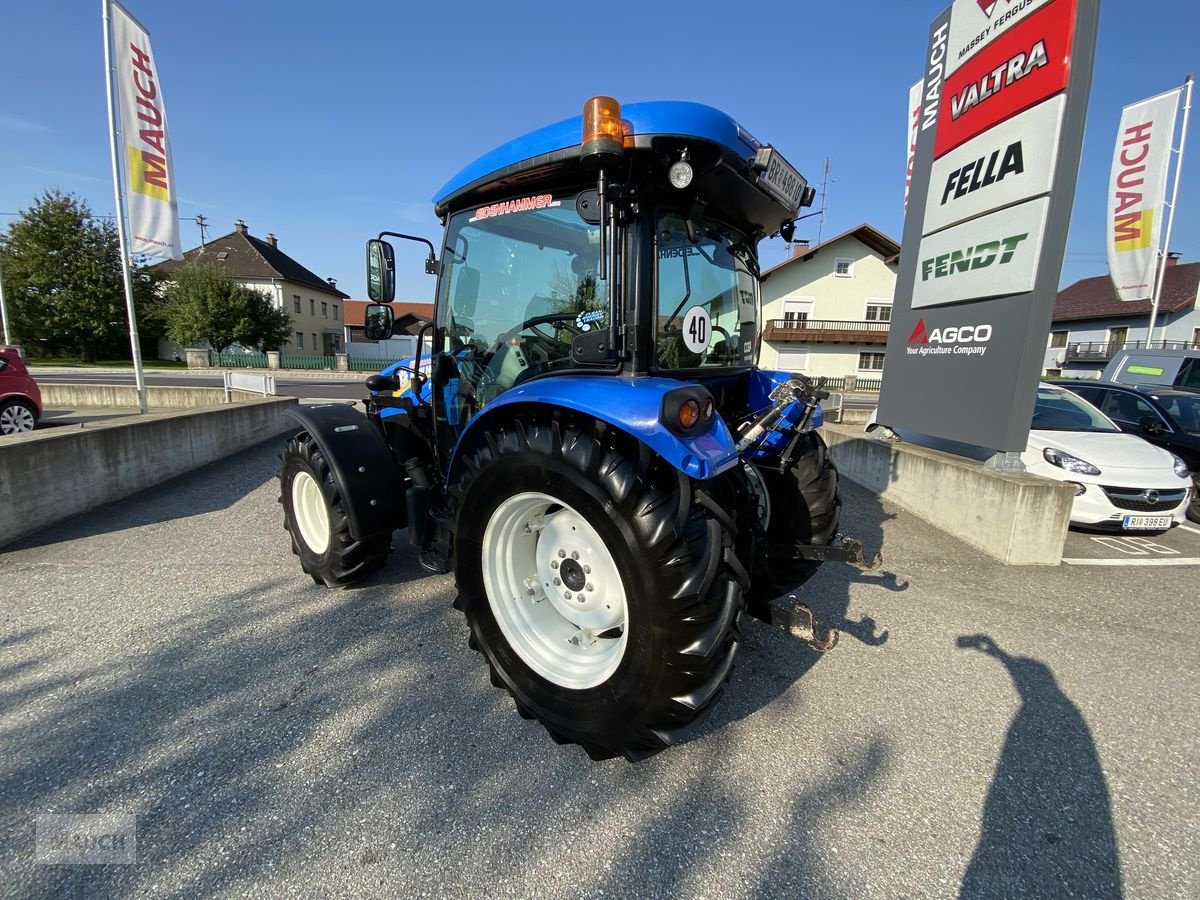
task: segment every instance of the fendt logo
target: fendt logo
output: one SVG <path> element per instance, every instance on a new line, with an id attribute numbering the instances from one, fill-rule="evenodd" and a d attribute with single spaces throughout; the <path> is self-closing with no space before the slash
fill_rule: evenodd
<path id="1" fill-rule="evenodd" d="M 992 336 L 993 329 L 990 324 L 952 326 L 928 330 L 923 318 L 918 321 L 908 340 L 907 354 L 912 355 L 971 355 L 982 356 L 986 351 L 986 345 Z"/>

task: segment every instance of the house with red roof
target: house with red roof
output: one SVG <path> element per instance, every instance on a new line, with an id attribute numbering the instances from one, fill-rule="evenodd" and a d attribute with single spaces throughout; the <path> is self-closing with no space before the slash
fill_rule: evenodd
<path id="1" fill-rule="evenodd" d="M 1115 353 L 1126 347 L 1200 348 L 1200 312 L 1196 309 L 1200 285 L 1200 262 L 1179 264 L 1177 254 L 1170 254 L 1168 262 L 1153 336 L 1147 335 L 1151 305 L 1150 300 L 1122 301 L 1117 298 L 1111 279 L 1107 274 L 1077 281 L 1058 293 L 1043 368 L 1046 376 L 1097 378 Z"/>
<path id="2" fill-rule="evenodd" d="M 270 298 L 272 305 L 290 313 L 293 325 L 292 336 L 283 349 L 292 352 L 311 352 L 326 355 L 342 352 L 342 305 L 350 296 L 337 288 L 335 279 L 321 277 L 281 250 L 275 234 L 267 234 L 264 240 L 252 235 L 244 220 L 237 219 L 233 232 L 210 240 L 186 252 L 182 261 L 169 260 L 156 265 L 155 272 L 167 275 L 186 265 L 205 265 L 216 269 L 228 279 L 261 292 Z M 179 346 L 164 340 L 159 345 L 159 358 L 177 357 L 183 350 Z"/>
<path id="3" fill-rule="evenodd" d="M 857 380 L 878 383 L 882 376 L 898 267 L 899 243 L 872 226 L 865 223 L 814 246 L 800 240 L 793 243 L 788 259 L 764 272 L 761 279 L 762 321 L 760 365 L 766 368 L 840 380 L 854 375 Z"/>

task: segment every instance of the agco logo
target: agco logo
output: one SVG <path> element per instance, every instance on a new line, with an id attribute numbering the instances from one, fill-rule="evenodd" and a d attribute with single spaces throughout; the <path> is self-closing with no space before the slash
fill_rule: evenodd
<path id="1" fill-rule="evenodd" d="M 973 355 L 982 356 L 986 351 L 986 345 L 992 336 L 993 330 L 991 324 L 950 326 L 928 330 L 923 318 L 918 321 L 908 340 L 907 354 L 912 355 Z"/>

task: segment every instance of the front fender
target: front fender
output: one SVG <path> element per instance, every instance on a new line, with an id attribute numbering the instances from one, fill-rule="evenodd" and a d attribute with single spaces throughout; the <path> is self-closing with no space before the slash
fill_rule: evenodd
<path id="1" fill-rule="evenodd" d="M 473 417 L 464 430 L 455 449 L 449 473 L 452 478 L 462 448 L 473 446 L 494 423 L 519 406 L 535 406 L 578 411 L 623 430 L 643 443 L 670 464 L 688 476 L 699 479 L 710 479 L 735 465 L 738 457 L 734 440 L 725 422 L 718 415 L 705 432 L 690 437 L 680 437 L 667 430 L 659 419 L 663 395 L 689 383 L 667 378 L 581 375 L 544 378 L 507 390 Z"/>
<path id="2" fill-rule="evenodd" d="M 403 476 L 397 467 L 386 442 L 375 425 L 366 416 L 347 404 L 316 404 L 293 407 L 287 411 L 317 443 L 329 465 L 345 507 L 351 536 L 356 540 L 406 526 L 406 512 L 403 500 Z"/>

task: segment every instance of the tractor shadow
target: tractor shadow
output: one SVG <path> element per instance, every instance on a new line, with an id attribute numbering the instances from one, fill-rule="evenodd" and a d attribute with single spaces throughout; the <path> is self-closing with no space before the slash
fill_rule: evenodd
<path id="1" fill-rule="evenodd" d="M 837 645 L 827 653 L 818 652 L 804 642 L 755 619 L 743 615 L 743 641 L 732 679 L 712 716 L 689 739 L 696 738 L 751 715 L 772 704 L 828 656 L 840 658 L 885 645 L 891 636 L 887 626 L 888 606 L 910 587 L 907 581 L 888 569 L 885 523 L 896 516 L 885 510 L 877 495 L 843 477 L 841 484 L 843 507 L 840 532 L 861 540 L 868 559 L 878 550 L 884 558 L 879 569 L 864 571 L 841 562 L 825 562 L 814 576 L 796 590 L 794 595 L 813 610 L 819 627 L 837 629 L 841 634 Z"/>

